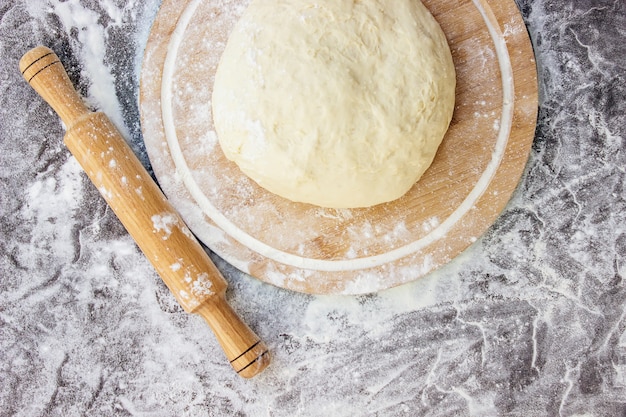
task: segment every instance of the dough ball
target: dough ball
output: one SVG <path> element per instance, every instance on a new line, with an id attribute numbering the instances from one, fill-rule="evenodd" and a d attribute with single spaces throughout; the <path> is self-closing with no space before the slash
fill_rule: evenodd
<path id="1" fill-rule="evenodd" d="M 430 165 L 449 125 L 454 108 L 455 90 L 455 71 L 447 41 L 437 22 L 419 0 L 333 0 L 313 2 L 309 0 L 253 0 L 231 34 L 217 70 L 212 100 L 214 122 L 221 147 L 227 158 L 235 162 L 243 172 L 267 190 L 290 200 L 332 208 L 367 207 L 399 198 L 410 189 Z"/>

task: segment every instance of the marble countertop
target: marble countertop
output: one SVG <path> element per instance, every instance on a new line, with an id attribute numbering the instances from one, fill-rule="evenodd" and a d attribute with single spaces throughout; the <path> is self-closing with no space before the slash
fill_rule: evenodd
<path id="1" fill-rule="evenodd" d="M 626 132 L 626 6 L 623 1 L 517 0 L 535 47 L 540 85 L 540 108 L 536 136 L 526 171 L 509 205 L 485 235 L 450 264 L 414 283 L 367 296 L 313 296 L 291 292 L 258 282 L 214 257 L 230 284 L 227 299 L 273 351 L 273 364 L 251 381 L 240 378 L 231 369 L 203 319 L 184 313 L 61 142 L 64 131 L 59 119 L 19 76 L 18 59 L 30 48 L 42 43 L 54 49 L 64 62 L 73 81 L 90 104 L 106 112 L 125 135 L 144 164 L 149 164 L 143 145 L 138 110 L 138 83 L 143 47 L 160 2 L 155 0 L 38 2 L 27 0 L 0 1 L 0 371 L 0 416 L 365 416 L 499 416 L 626 416 Z"/>

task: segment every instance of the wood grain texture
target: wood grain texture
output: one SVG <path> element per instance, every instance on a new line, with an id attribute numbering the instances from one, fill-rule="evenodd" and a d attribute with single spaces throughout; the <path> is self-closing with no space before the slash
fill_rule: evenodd
<path id="1" fill-rule="evenodd" d="M 145 53 L 141 79 L 141 102 L 142 124 L 147 149 L 157 177 L 163 189 L 195 234 L 214 251 L 238 268 L 268 283 L 293 290 L 311 293 L 367 293 L 392 287 L 418 278 L 449 262 L 485 232 L 505 207 L 523 172 L 534 136 L 537 111 L 537 83 L 534 56 L 523 21 L 513 1 L 460 1 L 428 0 L 424 2 L 443 28 L 450 44 L 457 73 L 456 107 L 451 125 L 433 164 L 419 182 L 403 197 L 393 202 L 364 209 L 337 210 L 290 202 L 263 190 L 241 173 L 221 152 L 212 125 L 210 102 L 214 74 L 230 30 L 246 6 L 246 1 L 204 2 L 164 0 L 150 35 Z"/>
<path id="2" fill-rule="evenodd" d="M 119 132 L 103 112 L 93 113 L 84 104 L 72 85 L 57 55 L 47 47 L 38 47 L 25 54 L 20 63 L 22 74 L 31 85 L 55 110 L 65 123 L 67 130 L 64 141 L 83 169 L 164 281 L 182 307 L 189 313 L 197 313 L 205 319 L 214 332 L 231 364 L 241 376 L 249 378 L 263 370 L 269 363 L 269 355 L 266 347 L 253 332 L 236 314 L 225 301 L 226 282 L 206 253 L 160 190 Z"/>

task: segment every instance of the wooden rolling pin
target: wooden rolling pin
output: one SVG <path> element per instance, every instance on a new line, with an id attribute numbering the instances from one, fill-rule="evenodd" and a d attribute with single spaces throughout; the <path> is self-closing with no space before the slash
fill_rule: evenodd
<path id="1" fill-rule="evenodd" d="M 225 299 L 226 282 L 215 266 L 115 127 L 103 113 L 90 111 L 75 90 L 57 55 L 47 47 L 39 46 L 27 52 L 20 61 L 20 69 L 25 79 L 59 115 L 66 127 L 65 143 L 110 206 L 165 282 L 185 311 L 198 314 L 204 318 L 215 334 L 233 368 L 243 377 L 249 378 L 261 372 L 270 362 L 270 356 L 265 345 L 235 313 Z"/>

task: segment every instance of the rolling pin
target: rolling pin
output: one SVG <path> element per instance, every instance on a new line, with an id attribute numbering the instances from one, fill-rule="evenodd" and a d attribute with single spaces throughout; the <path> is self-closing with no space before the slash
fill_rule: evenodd
<path id="1" fill-rule="evenodd" d="M 232 366 L 239 375 L 249 378 L 261 372 L 270 363 L 270 355 L 266 346 L 232 309 L 225 299 L 227 283 L 202 247 L 192 234 L 118 131 L 104 113 L 90 111 L 74 88 L 58 56 L 50 48 L 39 46 L 26 53 L 22 58 L 19 65 L 23 76 L 34 89 L 57 113 L 65 125 L 66 131 L 64 142 L 130 234 L 186 312 L 198 314 L 204 318 L 214 333 Z"/>

